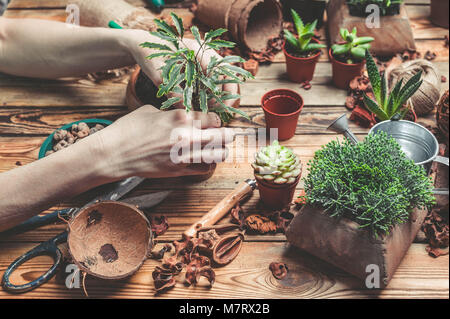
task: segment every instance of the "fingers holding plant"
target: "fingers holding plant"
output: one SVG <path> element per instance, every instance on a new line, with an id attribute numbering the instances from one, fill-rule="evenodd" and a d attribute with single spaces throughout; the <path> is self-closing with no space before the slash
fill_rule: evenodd
<path id="1" fill-rule="evenodd" d="M 151 106 L 147 105 L 121 118 L 111 125 L 93 136 L 96 140 L 92 142 L 99 146 L 97 151 L 101 154 L 103 174 L 109 179 L 116 180 L 131 176 L 141 176 L 151 178 L 173 177 L 187 175 L 198 175 L 207 173 L 215 167 L 216 163 L 224 161 L 228 153 L 226 145 L 234 141 L 234 132 L 228 128 L 220 128 L 220 122 L 217 115 L 213 113 L 207 114 L 196 112 L 187 113 L 183 110 L 160 111 Z"/>

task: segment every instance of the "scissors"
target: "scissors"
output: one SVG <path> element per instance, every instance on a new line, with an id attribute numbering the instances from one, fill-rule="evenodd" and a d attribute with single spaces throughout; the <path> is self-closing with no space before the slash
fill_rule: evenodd
<path id="1" fill-rule="evenodd" d="M 21 256 L 11 263 L 4 273 L 2 281 L 2 285 L 5 290 L 14 293 L 23 293 L 35 289 L 48 281 L 55 275 L 62 260 L 62 254 L 57 245 L 67 241 L 68 231 L 67 230 L 47 241 L 42 243 Z M 114 183 L 109 190 L 96 197 L 81 208 L 70 208 L 59 210 L 43 216 L 35 216 L 13 228 L 0 233 L 0 237 L 4 237 L 19 234 L 45 225 L 59 221 L 61 217 L 65 219 L 69 219 L 76 215 L 80 210 L 96 202 L 108 200 L 117 201 L 137 187 L 145 179 L 138 177 L 131 177 L 122 181 Z M 53 258 L 54 263 L 48 271 L 33 281 L 22 285 L 15 285 L 10 282 L 10 277 L 13 272 L 24 263 L 40 255 L 47 255 Z M 150 208 L 159 204 L 172 192 L 163 190 L 162 192 L 153 193 L 122 200 L 123 202 L 137 206 L 142 209 Z"/>

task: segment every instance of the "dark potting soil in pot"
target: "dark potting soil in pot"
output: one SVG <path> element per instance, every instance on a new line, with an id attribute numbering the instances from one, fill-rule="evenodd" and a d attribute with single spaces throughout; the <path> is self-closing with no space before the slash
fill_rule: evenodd
<path id="1" fill-rule="evenodd" d="M 349 11 L 350 15 L 360 17 L 366 17 L 371 14 L 373 14 L 373 10 L 366 11 L 366 4 L 347 4 Z M 384 13 L 381 9 L 380 12 L 381 16 L 391 16 L 396 15 L 400 13 L 400 4 L 392 4 L 392 5 L 386 8 L 385 7 Z M 377 5 L 376 1 L 373 1 L 373 4 Z"/>
<path id="2" fill-rule="evenodd" d="M 141 70 L 136 81 L 135 90 L 136 94 L 140 101 L 144 104 L 149 104 L 154 106 L 159 109 L 163 103 L 168 99 L 164 96 L 160 98 L 156 97 L 158 89 L 145 73 Z"/>
<path id="3" fill-rule="evenodd" d="M 294 50 L 288 45 L 286 45 L 286 50 L 288 54 L 294 57 L 299 58 L 308 58 L 312 57 L 316 55 L 320 52 L 322 51 L 318 50 L 306 53 L 307 54 L 300 54 Z"/>

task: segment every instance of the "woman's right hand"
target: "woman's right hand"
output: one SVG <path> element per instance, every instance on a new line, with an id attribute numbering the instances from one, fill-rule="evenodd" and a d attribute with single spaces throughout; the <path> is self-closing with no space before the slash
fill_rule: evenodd
<path id="1" fill-rule="evenodd" d="M 206 174 L 215 167 L 216 163 L 224 161 L 227 155 L 226 145 L 234 140 L 234 134 L 231 128 L 221 128 L 221 121 L 215 113 L 187 112 L 183 110 L 161 111 L 150 105 L 146 105 L 117 120 L 116 122 L 86 139 L 91 139 L 91 145 L 98 145 L 98 151 L 103 159 L 100 168 L 103 175 L 107 178 L 113 180 L 121 179 L 131 176 L 140 176 L 150 178 L 158 178 Z"/>

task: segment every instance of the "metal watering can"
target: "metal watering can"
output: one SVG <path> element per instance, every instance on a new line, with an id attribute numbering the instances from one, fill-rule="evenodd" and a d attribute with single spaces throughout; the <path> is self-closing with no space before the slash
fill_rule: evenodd
<path id="1" fill-rule="evenodd" d="M 379 123 L 372 127 L 368 134 L 384 131 L 398 142 L 408 158 L 412 159 L 416 165 L 421 165 L 429 175 L 432 163 L 435 161 L 449 166 L 449 158 L 438 155 L 439 151 L 439 144 L 435 136 L 426 128 L 414 122 L 402 120 L 387 120 Z M 343 135 L 353 143 L 358 143 L 358 139 L 349 129 L 346 114 L 343 114 L 332 123 L 327 129 Z M 433 192 L 436 195 L 449 195 L 449 190 L 448 189 L 434 189 Z"/>

